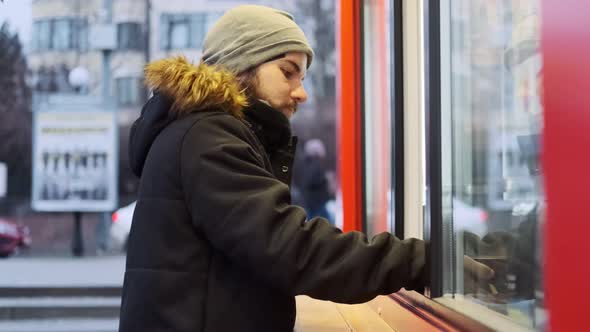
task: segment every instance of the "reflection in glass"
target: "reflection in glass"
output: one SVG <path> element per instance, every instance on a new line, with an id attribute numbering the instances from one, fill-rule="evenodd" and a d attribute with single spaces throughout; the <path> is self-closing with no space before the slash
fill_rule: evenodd
<path id="1" fill-rule="evenodd" d="M 449 147 L 442 143 L 442 154 L 452 157 L 444 159 L 451 171 L 443 174 L 443 183 L 450 184 L 444 193 L 444 223 L 451 226 L 446 228 L 445 246 L 452 248 L 454 269 L 447 267 L 445 274 L 445 294 L 463 294 L 466 298 L 506 315 L 517 323 L 530 327 L 541 328 L 545 322 L 541 268 L 541 242 L 540 232 L 544 207 L 540 161 L 542 125 L 541 84 L 541 58 L 539 54 L 539 0 L 526 1 L 450 0 L 451 56 L 450 71 L 451 75 L 450 108 L 443 111 L 443 116 L 452 119 L 448 131 L 443 133 L 451 143 Z M 464 254 L 494 269 L 495 275 L 489 279 L 472 273 L 464 264 Z"/>
<path id="2" fill-rule="evenodd" d="M 393 172 L 391 157 L 392 152 L 391 125 L 392 110 L 390 104 L 391 68 L 390 57 L 392 50 L 389 41 L 390 22 L 391 18 L 389 14 L 391 5 L 389 1 L 364 1 L 363 35 L 367 36 L 363 40 L 364 67 L 363 71 L 364 77 L 363 106 L 364 144 L 363 148 L 365 173 L 364 185 L 365 201 L 365 221 L 367 234 L 372 235 L 387 231 L 393 232 L 393 213 L 392 209 L 393 195 L 391 179 Z"/>

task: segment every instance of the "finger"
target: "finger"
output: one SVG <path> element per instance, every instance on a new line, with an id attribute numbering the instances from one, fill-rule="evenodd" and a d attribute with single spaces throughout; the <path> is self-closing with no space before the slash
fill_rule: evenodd
<path id="1" fill-rule="evenodd" d="M 494 270 L 484 264 L 478 262 L 468 256 L 464 256 L 464 270 L 468 271 L 474 275 L 477 279 L 482 280 L 488 280 L 494 277 L 495 273 Z"/>

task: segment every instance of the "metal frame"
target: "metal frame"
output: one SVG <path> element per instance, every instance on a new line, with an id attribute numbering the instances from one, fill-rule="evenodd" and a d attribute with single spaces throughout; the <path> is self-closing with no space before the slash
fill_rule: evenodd
<path id="1" fill-rule="evenodd" d="M 426 178 L 428 187 L 425 238 L 429 241 L 430 279 L 430 298 L 443 296 L 443 258 L 442 197 L 442 190 L 441 133 L 441 84 L 440 17 L 440 0 L 427 0 L 425 11 L 426 18 L 425 23 L 426 73 L 425 77 L 428 84 L 425 91 L 426 101 L 426 141 L 427 147 L 426 166 Z"/>
<path id="2" fill-rule="evenodd" d="M 423 38 L 423 14 L 421 10 L 423 0 L 403 0 L 402 7 L 403 31 L 403 101 L 404 105 L 403 110 L 404 144 L 403 148 L 404 162 L 403 170 L 404 174 L 404 238 L 410 237 L 423 238 L 424 173 L 423 166 L 423 149 L 424 135 L 423 131 L 424 111 L 424 100 L 423 95 L 424 91 Z"/>
<path id="3" fill-rule="evenodd" d="M 393 31 L 390 44 L 392 45 L 391 59 L 393 76 L 392 78 L 391 91 L 393 111 L 392 122 L 393 133 L 392 137 L 393 147 L 393 152 L 391 156 L 391 165 L 393 166 L 392 187 L 394 191 L 393 209 L 394 213 L 394 234 L 398 237 L 403 239 L 405 237 L 404 216 L 404 207 L 405 203 L 404 188 L 404 80 L 403 70 L 404 66 L 403 56 L 404 52 L 403 25 L 403 9 L 402 0 L 393 0 L 392 13 L 392 27 Z"/>

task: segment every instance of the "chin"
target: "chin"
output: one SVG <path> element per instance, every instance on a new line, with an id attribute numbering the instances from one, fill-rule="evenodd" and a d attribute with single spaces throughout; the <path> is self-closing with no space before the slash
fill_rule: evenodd
<path id="1" fill-rule="evenodd" d="M 288 119 L 291 119 L 294 114 L 294 112 L 287 110 L 282 111 L 280 112 L 285 115 Z"/>

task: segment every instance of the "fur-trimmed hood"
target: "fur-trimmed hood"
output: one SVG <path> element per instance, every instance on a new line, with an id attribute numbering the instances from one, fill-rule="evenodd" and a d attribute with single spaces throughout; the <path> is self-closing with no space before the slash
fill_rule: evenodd
<path id="1" fill-rule="evenodd" d="M 244 108 L 248 106 L 247 98 L 244 92 L 240 88 L 236 76 L 227 70 L 203 64 L 196 65 L 192 64 L 183 56 L 179 56 L 155 61 L 148 64 L 145 69 L 145 84 L 154 91 L 154 96 L 143 106 L 140 117 L 135 121 L 131 129 L 129 145 L 129 153 L 130 165 L 135 175 L 140 176 L 149 151 L 152 144 L 163 129 L 176 119 L 186 114 L 209 109 L 217 109 L 224 110 L 239 119 L 244 119 Z"/>
<path id="2" fill-rule="evenodd" d="M 241 119 L 245 116 L 242 109 L 248 105 L 246 94 L 241 88 L 235 75 L 229 71 L 222 68 L 201 63 L 197 65 L 191 64 L 183 55 L 151 62 L 145 68 L 145 77 L 146 85 L 151 89 L 169 97 L 173 100 L 171 111 L 179 114 L 192 112 L 204 109 L 215 108 L 220 108 Z"/>
<path id="3" fill-rule="evenodd" d="M 156 61 L 147 65 L 145 71 L 146 85 L 154 91 L 154 95 L 144 106 L 139 117 L 131 127 L 129 151 L 130 166 L 136 175 L 140 176 L 149 151 L 157 136 L 173 121 L 191 113 L 214 110 L 227 112 L 243 122 L 248 123 L 267 150 L 270 152 L 297 141 L 291 142 L 291 133 L 289 121 L 286 116 L 263 101 L 247 98 L 245 91 L 241 90 L 236 76 L 230 72 L 221 68 L 204 64 L 194 65 L 190 63 L 183 57 L 175 57 Z"/>

